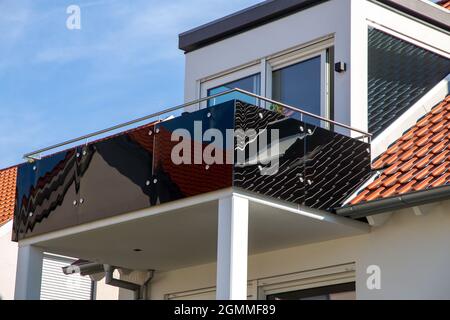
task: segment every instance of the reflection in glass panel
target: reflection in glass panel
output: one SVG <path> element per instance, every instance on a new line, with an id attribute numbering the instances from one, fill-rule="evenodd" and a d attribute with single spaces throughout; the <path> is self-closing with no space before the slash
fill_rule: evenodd
<path id="1" fill-rule="evenodd" d="M 260 74 L 256 74 L 251 76 L 234 81 L 208 90 L 207 95 L 210 96 L 224 92 L 234 88 L 237 88 L 260 95 Z M 208 107 L 209 107 L 228 101 L 236 99 L 244 102 L 252 104 L 256 104 L 256 98 L 250 97 L 244 94 L 238 92 L 234 92 L 212 99 L 208 100 Z"/>
<path id="2" fill-rule="evenodd" d="M 272 79 L 272 97 L 273 99 L 309 112 L 319 115 L 321 115 L 321 57 L 317 56 L 308 60 L 274 71 Z M 276 106 L 271 106 L 274 110 L 282 113 L 287 116 L 292 116 L 296 118 L 301 119 L 300 115 L 289 110 L 279 110 L 280 108 Z M 320 126 L 320 121 L 310 117 L 303 117 L 303 121 Z"/>
<path id="3" fill-rule="evenodd" d="M 232 144 L 227 145 L 225 140 L 218 137 L 226 137 L 226 130 L 233 128 L 234 116 L 234 100 L 229 102 L 209 108 L 185 114 L 181 117 L 161 122 L 156 125 L 154 148 L 153 170 L 155 185 L 157 189 L 157 203 L 163 203 L 222 189 L 232 187 L 232 178 L 233 166 L 231 162 L 227 163 L 226 159 L 232 157 L 233 150 Z M 214 129 L 218 135 L 208 139 L 205 134 L 210 129 Z M 180 149 L 182 145 L 189 146 Z M 207 155 L 212 155 L 208 160 Z M 206 148 L 210 149 L 207 153 Z"/>

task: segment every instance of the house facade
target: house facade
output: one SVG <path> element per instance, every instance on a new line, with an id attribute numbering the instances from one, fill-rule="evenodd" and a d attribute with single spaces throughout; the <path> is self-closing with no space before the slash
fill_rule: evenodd
<path id="1" fill-rule="evenodd" d="M 119 299 L 450 299 L 450 283 L 443 280 L 450 266 L 448 246 L 450 239 L 450 104 L 449 91 L 450 57 L 450 15 L 448 0 L 438 4 L 420 0 L 289 0 L 265 1 L 179 35 L 179 48 L 185 52 L 185 103 L 122 126 L 121 133 L 110 134 L 116 127 L 24 155 L 28 161 L 17 167 L 12 238 L 18 245 L 15 297 L 19 299 L 37 299 L 41 290 L 44 254 L 53 254 L 79 258 L 63 268 L 68 277 L 81 274 L 120 288 Z"/>
<path id="2" fill-rule="evenodd" d="M 49 253 L 44 253 L 42 257 L 42 265 L 40 279 L 41 283 L 39 293 L 37 298 L 44 300 L 106 300 L 117 299 L 119 295 L 118 289 L 107 285 L 103 281 L 94 281 L 89 277 L 78 274 L 72 277 L 68 277 L 64 275 L 61 268 L 73 263 L 78 259 Z M 18 246 L 17 242 L 12 242 L 13 220 L 15 201 L 17 173 L 17 166 L 0 170 L 0 268 L 1 272 L 0 279 L 0 300 L 10 300 L 14 299 L 17 262 Z"/>

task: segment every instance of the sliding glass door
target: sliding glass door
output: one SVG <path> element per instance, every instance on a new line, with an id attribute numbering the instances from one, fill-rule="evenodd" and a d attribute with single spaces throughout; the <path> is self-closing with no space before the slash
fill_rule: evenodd
<path id="1" fill-rule="evenodd" d="M 321 56 L 317 56 L 301 62 L 275 70 L 272 75 L 272 99 L 298 108 L 305 111 L 318 115 L 322 115 L 322 93 L 322 65 Z M 304 116 L 303 120 L 311 124 L 320 125 L 320 121 L 314 118 Z M 288 110 L 283 111 L 287 116 L 294 113 Z M 295 117 L 301 119 L 301 115 L 295 114 Z"/>
<path id="2" fill-rule="evenodd" d="M 329 47 L 324 49 L 307 54 L 297 53 L 292 53 L 269 60 L 271 75 L 270 89 L 272 99 L 290 105 L 299 109 L 325 118 L 332 119 L 332 106 L 333 100 L 331 96 L 333 81 L 333 71 L 330 66 L 333 64 L 333 48 Z M 288 116 L 291 116 L 311 124 L 324 127 L 329 127 L 327 123 L 311 116 L 300 115 L 300 114 L 275 105 L 272 108 Z"/>
<path id="3" fill-rule="evenodd" d="M 283 103 L 322 117 L 332 119 L 333 117 L 332 98 L 333 70 L 329 67 L 333 65 L 333 47 L 322 47 L 321 49 L 297 50 L 278 54 L 271 57 L 262 59 L 260 63 L 247 68 L 239 69 L 238 71 L 225 73 L 201 82 L 201 96 L 211 96 L 235 88 L 239 88 L 259 95 L 263 95 Z M 329 128 L 328 124 L 322 120 L 309 116 L 302 115 L 276 104 L 263 103 L 260 105 L 288 116 L 293 117 L 311 124 Z M 261 103 L 256 99 L 240 93 L 232 93 L 209 100 L 207 106 L 213 106 L 232 99 L 238 99 L 251 104 Z"/>

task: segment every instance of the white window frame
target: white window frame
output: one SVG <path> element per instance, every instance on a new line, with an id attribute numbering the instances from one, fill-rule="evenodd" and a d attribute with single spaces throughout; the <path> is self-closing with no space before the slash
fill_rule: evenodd
<path id="1" fill-rule="evenodd" d="M 268 98 L 272 98 L 272 72 L 282 68 L 290 66 L 317 56 L 321 56 L 321 116 L 327 118 L 331 117 L 330 94 L 331 85 L 329 77 L 333 66 L 327 63 L 327 50 L 334 46 L 334 35 L 329 35 L 296 47 L 285 50 L 238 67 L 198 80 L 199 86 L 199 97 L 207 97 L 208 90 L 255 74 L 260 74 L 260 95 Z M 329 123 L 322 123 L 321 126 L 327 126 Z M 206 107 L 206 102 L 201 105 L 201 107 Z"/>
<path id="2" fill-rule="evenodd" d="M 223 85 L 232 82 L 248 77 L 253 75 L 260 74 L 260 93 L 262 93 L 261 89 L 263 80 L 263 76 L 261 73 L 261 67 L 260 63 L 254 63 L 251 65 L 246 66 L 220 74 L 219 75 L 207 78 L 200 81 L 200 97 L 207 97 L 209 90 Z M 206 101 L 201 107 L 208 105 Z"/>
<path id="3" fill-rule="evenodd" d="M 206 288 L 179 292 L 166 294 L 164 296 L 164 300 L 195 300 L 199 299 L 199 297 L 211 296 L 211 298 L 216 296 L 216 291 L 215 287 L 210 287 Z"/>
<path id="4" fill-rule="evenodd" d="M 164 300 L 196 300 L 200 297 L 207 295 L 216 298 L 216 287 L 209 287 L 205 288 L 172 293 L 166 294 L 164 296 Z M 247 282 L 247 300 L 257 300 L 258 296 L 257 280 L 251 280 Z"/>
<path id="5" fill-rule="evenodd" d="M 407 35 L 397 31 L 380 23 L 374 21 L 367 18 L 367 28 L 373 28 L 388 34 L 394 37 L 407 42 L 421 48 L 429 51 L 446 58 L 450 60 L 450 54 L 447 52 L 433 46 L 427 44 L 427 43 L 417 39 L 415 39 Z"/>
<path id="6" fill-rule="evenodd" d="M 270 86 L 266 84 L 266 92 L 269 98 L 272 98 L 272 76 L 273 72 L 308 60 L 313 58 L 320 57 L 321 72 L 321 78 L 320 112 L 319 116 L 329 119 L 331 114 L 329 103 L 329 90 L 330 86 L 329 79 L 329 68 L 327 60 L 327 51 L 329 47 L 318 49 L 311 52 L 309 51 L 305 52 L 301 50 L 298 52 L 294 52 L 269 60 L 268 61 L 268 80 L 270 77 Z M 322 121 L 321 125 L 326 127 L 327 123 Z M 296 106 L 300 109 L 301 109 L 301 106 Z"/>
<path id="7" fill-rule="evenodd" d="M 258 300 L 265 300 L 270 295 L 321 287 L 346 283 L 352 282 L 356 282 L 355 262 L 345 264 L 327 267 L 279 276 L 272 277 L 258 280 Z"/>
<path id="8" fill-rule="evenodd" d="M 356 268 L 354 262 L 320 268 L 282 275 L 258 279 L 249 280 L 247 284 L 247 300 L 266 300 L 267 296 L 276 294 L 321 287 L 346 283 L 356 282 Z M 169 293 L 164 295 L 164 300 L 172 300 L 195 299 L 200 296 L 209 295 L 214 298 L 217 290 L 214 286 L 205 288 Z"/>

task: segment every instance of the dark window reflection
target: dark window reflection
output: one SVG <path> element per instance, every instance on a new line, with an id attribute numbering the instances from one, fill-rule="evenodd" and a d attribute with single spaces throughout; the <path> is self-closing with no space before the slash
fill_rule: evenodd
<path id="1" fill-rule="evenodd" d="M 207 94 L 210 96 L 224 92 L 234 88 L 237 88 L 260 95 L 260 74 L 256 74 L 251 76 L 240 79 L 217 87 L 208 90 Z M 208 100 L 208 107 L 214 106 L 221 103 L 232 100 L 239 100 L 248 103 L 256 105 L 256 99 L 247 95 L 237 92 L 232 93 Z"/>
<path id="2" fill-rule="evenodd" d="M 450 59 L 432 52 L 373 28 L 369 28 L 368 35 L 368 120 L 369 132 L 376 136 L 382 132 L 432 88 L 447 76 L 450 72 Z"/>
<path id="3" fill-rule="evenodd" d="M 335 285 L 307 289 L 269 295 L 267 296 L 267 300 L 356 300 L 355 282 L 350 282 L 352 283 L 347 283 Z"/>
<path id="4" fill-rule="evenodd" d="M 274 71 L 272 79 L 272 99 L 290 105 L 317 115 L 321 115 L 321 57 L 318 56 L 311 59 Z M 310 117 L 303 117 L 303 121 L 320 126 L 320 121 Z M 283 113 L 288 116 L 293 116 L 301 120 L 300 116 L 288 110 L 283 110 Z M 271 107 L 276 108 L 276 106 Z"/>

